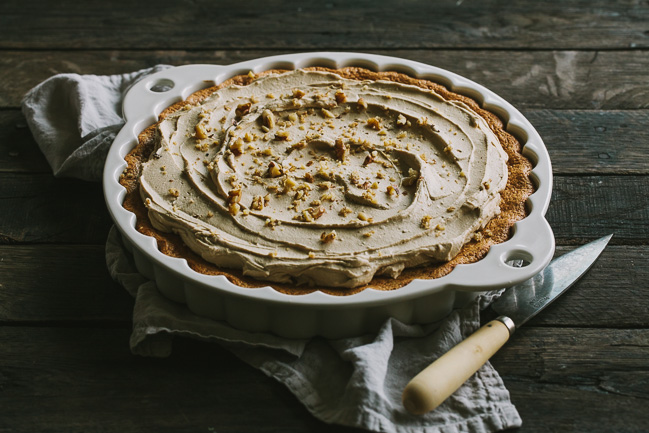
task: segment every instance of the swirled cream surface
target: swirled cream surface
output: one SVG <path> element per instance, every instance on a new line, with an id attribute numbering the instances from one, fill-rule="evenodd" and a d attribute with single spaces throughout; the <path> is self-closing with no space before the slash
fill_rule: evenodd
<path id="1" fill-rule="evenodd" d="M 156 148 L 142 168 L 139 188 L 155 229 L 179 234 L 188 247 L 205 259 L 222 267 L 241 269 L 245 275 L 268 281 L 304 283 L 336 287 L 356 287 L 367 283 L 376 275 L 398 276 L 404 268 L 452 259 L 473 234 L 499 212 L 500 194 L 507 181 L 507 156 L 485 120 L 462 102 L 445 99 L 433 91 L 389 81 L 362 81 L 345 79 L 333 73 L 301 70 L 264 76 L 245 86 L 232 85 L 219 89 L 200 104 L 176 111 L 158 124 Z"/>

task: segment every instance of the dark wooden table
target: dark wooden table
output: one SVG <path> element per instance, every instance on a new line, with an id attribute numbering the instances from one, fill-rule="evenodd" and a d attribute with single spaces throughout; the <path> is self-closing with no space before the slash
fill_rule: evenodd
<path id="1" fill-rule="evenodd" d="M 501 374 L 525 423 L 520 432 L 649 432 L 649 54 L 649 1 L 420 1 L 292 2 L 224 1 L 89 2 L 31 0 L 0 2 L 0 432 L 300 432 L 353 431 L 317 422 L 285 388 L 213 344 L 178 339 L 168 360 L 133 357 L 128 348 L 133 300 L 106 273 L 103 246 L 111 224 L 99 184 L 54 177 L 31 136 L 19 108 L 21 97 L 33 86 L 55 73 L 118 74 L 158 64 L 229 63 L 279 53 L 321 50 L 362 51 L 402 57 L 445 68 L 483 84 L 514 104 L 537 127 L 551 154 L 556 179 L 548 217 L 556 236 L 558 255 L 608 233 L 615 233 L 612 243 L 586 277 L 545 312 L 525 327 L 491 360 Z"/>

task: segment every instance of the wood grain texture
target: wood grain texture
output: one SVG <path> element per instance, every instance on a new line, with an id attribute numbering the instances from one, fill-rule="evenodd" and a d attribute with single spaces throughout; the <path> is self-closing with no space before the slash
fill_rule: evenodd
<path id="1" fill-rule="evenodd" d="M 64 243 L 103 244 L 112 223 L 105 206 L 101 184 L 69 179 L 56 179 L 51 174 L 1 173 L 0 181 L 0 243 Z"/>
<path id="2" fill-rule="evenodd" d="M 132 355 L 128 350 L 129 329 L 46 328 L 0 327 L 0 348 L 3 354 L 0 358 L 0 431 L 16 433 L 41 431 L 75 433 L 90 432 L 141 433 L 148 432 L 264 432 L 273 433 L 296 432 L 329 432 L 331 427 L 313 418 L 285 388 L 239 360 L 216 344 L 204 344 L 182 339 L 175 342 L 175 351 L 169 359 L 142 358 Z M 335 431 L 350 432 L 358 430 L 336 427 Z"/>
<path id="3" fill-rule="evenodd" d="M 374 48 L 359 51 L 404 58 L 439 67 L 462 75 L 487 87 L 520 109 L 640 109 L 649 107 L 649 82 L 646 78 L 646 72 L 649 68 L 649 56 L 646 51 L 627 50 L 619 51 L 582 51 L 560 50 L 526 51 L 520 50 L 380 50 Z M 0 51 L 0 107 L 17 107 L 24 94 L 35 85 L 55 74 L 66 73 L 109 75 L 130 72 L 160 64 L 178 65 L 203 63 L 224 65 L 287 52 L 273 49 L 269 50 L 230 50 L 188 51 L 184 50 L 132 51 L 117 50 L 99 51 Z"/>
<path id="4" fill-rule="evenodd" d="M 246 365 L 218 346 L 181 339 L 174 342 L 174 351 L 169 359 L 151 359 L 132 356 L 127 349 L 129 330 L 70 328 L 4 327 L 0 329 L 0 338 L 3 355 L 0 359 L 0 400 L 4 431 L 16 432 L 47 431 L 83 432 L 92 431 L 129 433 L 150 431 L 187 432 L 203 431 L 226 432 L 258 431 L 265 432 L 349 432 L 357 430 L 329 426 L 313 419 L 284 387 Z M 501 374 L 524 421 L 522 432 L 548 432 L 571 431 L 608 432 L 612 431 L 643 432 L 649 422 L 645 399 L 647 382 L 646 360 L 649 356 L 649 330 L 551 329 L 528 327 L 522 329 L 491 361 Z"/>
<path id="5" fill-rule="evenodd" d="M 649 164 L 646 159 L 649 152 L 649 129 L 637 125 L 649 125 L 649 110 L 541 110 L 522 110 L 524 114 L 540 134 L 549 152 L 555 175 L 614 174 L 622 174 L 645 175 L 649 174 Z"/>
<path id="6" fill-rule="evenodd" d="M 645 411 L 649 378 L 646 361 L 649 349 L 649 331 L 645 329 L 632 330 L 628 329 L 608 330 L 585 328 L 545 328 L 523 327 L 491 361 L 493 365 L 501 375 L 524 422 L 523 431 L 528 432 L 603 431 L 645 432 L 649 422 L 649 413 Z"/>
<path id="7" fill-rule="evenodd" d="M 407 0 L 398 4 L 365 0 L 350 2 L 334 1 L 284 2 L 279 0 L 249 1 L 244 6 L 233 0 L 212 1 L 193 0 L 188 8 L 187 3 L 159 0 L 153 5 L 146 2 L 111 2 L 87 1 L 82 9 L 72 0 L 55 2 L 41 0 L 32 2 L 28 12 L 19 1 L 4 1 L 0 10 L 0 47 L 17 49 L 86 48 L 208 49 L 229 48 L 265 49 L 334 48 L 342 49 L 377 48 L 536 48 L 640 48 L 649 46 L 646 23 L 649 18 L 647 3 L 627 0 L 618 2 L 573 0 L 559 3 L 546 0 L 537 2 L 510 1 L 505 4 L 492 0 L 478 3 L 450 0 L 435 2 Z"/>
<path id="8" fill-rule="evenodd" d="M 107 273 L 103 246 L 61 245 L 10 245 L 0 247 L 0 321 L 9 324 L 29 323 L 34 324 L 46 322 L 54 326 L 96 326 L 110 324 L 122 327 L 130 326 L 133 301 L 119 285 L 111 280 Z M 579 326 L 586 323 L 590 326 L 613 328 L 627 327 L 632 328 L 649 327 L 649 292 L 635 285 L 630 281 L 649 281 L 649 250 L 647 246 L 609 246 L 589 272 L 573 287 L 558 300 L 530 322 L 531 326 Z M 569 251 L 574 247 L 558 247 L 557 256 Z"/>
<path id="9" fill-rule="evenodd" d="M 63 245 L 0 246 L 0 323 L 55 323 L 61 327 L 76 322 L 92 323 L 95 327 L 105 323 L 128 328 L 132 318 L 133 300 L 122 287 L 112 280 L 107 271 L 104 246 Z"/>
<path id="10" fill-rule="evenodd" d="M 36 144 L 32 135 L 21 112 L 17 110 L 8 110 L 4 111 L 0 111 L 0 172 L 50 173 L 51 169 L 42 153 Z"/>

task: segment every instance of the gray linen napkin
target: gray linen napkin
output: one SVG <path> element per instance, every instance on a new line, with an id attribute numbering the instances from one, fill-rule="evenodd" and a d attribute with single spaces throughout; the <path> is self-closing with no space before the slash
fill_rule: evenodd
<path id="1" fill-rule="evenodd" d="M 271 335 L 240 331 L 223 322 L 195 316 L 185 306 L 167 300 L 158 291 L 154 282 L 148 280 L 137 272 L 117 230 L 113 227 L 107 240 L 106 257 L 110 273 L 135 299 L 131 345 L 133 353 L 150 356 L 166 356 L 170 355 L 173 336 L 189 337 L 221 344 L 246 362 L 286 385 L 314 416 L 326 422 L 384 432 L 406 433 L 467 432 L 485 433 L 520 426 L 522 422 L 498 373 L 487 363 L 438 409 L 423 416 L 409 415 L 401 405 L 401 392 L 408 381 L 422 369 L 479 327 L 480 310 L 488 305 L 497 294 L 483 295 L 466 308 L 455 311 L 439 323 L 423 326 L 405 325 L 394 319 L 386 321 L 376 334 L 337 340 L 318 338 L 307 340 L 290 340 Z M 54 76 L 28 92 L 23 101 L 23 112 L 34 136 L 56 175 L 99 181 L 106 152 L 123 123 L 121 116 L 121 102 L 125 92 L 135 81 L 166 66 L 161 66 L 124 75 L 102 76 L 67 74 Z"/>

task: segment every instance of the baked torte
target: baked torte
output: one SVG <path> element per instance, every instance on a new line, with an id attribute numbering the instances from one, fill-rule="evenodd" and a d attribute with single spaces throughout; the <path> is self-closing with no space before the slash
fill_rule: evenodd
<path id="1" fill-rule="evenodd" d="M 522 155 L 520 142 L 504 130 L 503 122 L 473 99 L 451 91 L 440 84 L 394 72 L 376 72 L 356 67 L 339 69 L 313 68 L 236 76 L 219 85 L 198 92 L 163 111 L 158 122 L 140 133 L 138 145 L 125 157 L 128 165 L 119 182 L 128 190 L 123 206 L 137 216 L 137 231 L 156 238 L 161 252 L 186 259 L 193 270 L 205 274 L 226 276 L 234 283 L 245 288 L 269 285 L 284 293 L 301 294 L 316 290 L 339 295 L 355 293 L 369 287 L 382 290 L 398 289 L 412 280 L 438 278 L 449 273 L 458 264 L 479 261 L 493 244 L 507 240 L 513 223 L 525 217 L 525 200 L 534 190 L 528 175 L 533 165 Z"/>

